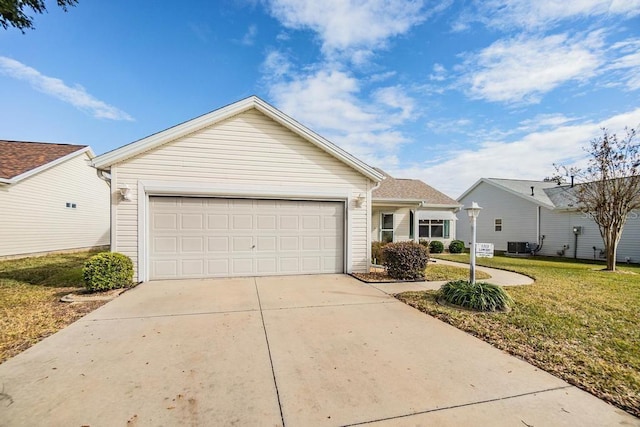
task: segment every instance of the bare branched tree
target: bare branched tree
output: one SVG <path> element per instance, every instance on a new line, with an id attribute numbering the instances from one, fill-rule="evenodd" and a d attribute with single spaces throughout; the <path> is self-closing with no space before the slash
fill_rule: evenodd
<path id="1" fill-rule="evenodd" d="M 614 271 L 616 267 L 617 246 L 620 240 L 627 217 L 634 209 L 640 209 L 640 144 L 635 142 L 636 134 L 635 129 L 627 129 L 625 138 L 620 138 L 603 128 L 603 136 L 592 140 L 587 150 L 589 157 L 588 166 L 582 170 L 571 169 L 580 183 L 576 188 L 575 195 L 578 207 L 581 211 L 588 214 L 597 224 L 604 243 L 608 270 Z"/>

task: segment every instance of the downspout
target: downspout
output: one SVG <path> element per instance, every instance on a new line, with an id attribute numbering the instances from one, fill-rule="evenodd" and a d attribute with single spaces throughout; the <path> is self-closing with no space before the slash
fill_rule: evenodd
<path id="1" fill-rule="evenodd" d="M 109 187 L 109 216 L 110 214 L 109 221 L 109 246 L 111 251 L 113 251 L 113 244 L 112 240 L 113 232 L 112 234 L 113 220 L 113 216 L 112 203 L 113 197 L 111 193 L 111 174 L 103 170 L 96 168 L 96 172 L 98 177 L 102 180 L 106 182 Z"/>
<path id="2" fill-rule="evenodd" d="M 382 182 L 381 180 L 371 188 L 369 192 L 369 196 L 367 201 L 369 205 L 368 218 L 367 217 L 368 231 L 367 229 L 369 240 L 368 238 L 369 243 L 367 249 L 367 272 L 371 272 L 371 266 L 372 262 L 371 260 L 372 256 L 371 251 L 371 231 L 373 218 L 372 217 L 373 192 L 373 191 L 379 188 Z"/>

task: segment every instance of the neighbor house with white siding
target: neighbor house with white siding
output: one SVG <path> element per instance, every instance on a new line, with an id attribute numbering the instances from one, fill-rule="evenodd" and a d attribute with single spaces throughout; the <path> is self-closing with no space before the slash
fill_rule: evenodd
<path id="1" fill-rule="evenodd" d="M 89 163 L 94 156 L 89 147 L 80 145 L 59 144 L 0 140 L 0 257 L 17 257 L 52 252 L 85 249 L 109 245 L 109 187 L 107 182 L 101 179 Z"/>
<path id="2" fill-rule="evenodd" d="M 370 264 L 371 190 L 384 178 L 382 174 L 258 98 L 253 96 L 96 157 L 93 166 L 111 176 L 111 249 L 133 258 L 138 281 L 160 279 L 300 274 L 367 272 Z"/>
<path id="3" fill-rule="evenodd" d="M 412 240 L 417 242 L 421 240 L 431 241 L 436 240 L 440 241 L 447 246 L 452 240 L 456 239 L 456 214 L 462 206 L 455 200 L 420 180 L 395 178 L 377 168 L 386 178 L 376 186 L 372 193 L 372 222 L 371 237 L 373 241 L 392 242 Z"/>
<path id="4" fill-rule="evenodd" d="M 575 203 L 575 191 L 577 187 L 567 184 L 559 185 L 555 182 L 486 178 L 477 181 L 457 199 L 462 205 L 468 206 L 475 201 L 483 208 L 477 219 L 477 242 L 493 243 L 495 250 L 516 253 L 525 253 L 533 251 L 541 255 L 604 260 L 604 244 L 597 225 L 587 214 L 580 212 Z M 627 219 L 617 253 L 617 262 L 627 262 L 640 263 L 640 212 L 632 212 Z M 470 238 L 470 227 L 461 226 L 458 230 L 458 237 L 469 246 Z M 458 214 L 460 220 L 468 221 L 466 212 L 461 210 Z"/>

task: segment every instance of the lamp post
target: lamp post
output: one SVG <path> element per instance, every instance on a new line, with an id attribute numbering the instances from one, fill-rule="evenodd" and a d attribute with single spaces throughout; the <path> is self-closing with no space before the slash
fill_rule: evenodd
<path id="1" fill-rule="evenodd" d="M 471 223 L 471 227 L 472 241 L 470 253 L 470 283 L 475 285 L 475 278 L 476 238 L 476 221 L 481 209 L 482 209 L 476 202 L 472 202 L 471 206 L 464 208 L 467 212 Z"/>

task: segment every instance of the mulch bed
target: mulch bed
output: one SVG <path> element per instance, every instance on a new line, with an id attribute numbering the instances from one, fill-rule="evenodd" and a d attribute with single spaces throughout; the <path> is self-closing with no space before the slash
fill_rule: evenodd
<path id="1" fill-rule="evenodd" d="M 400 280 L 392 278 L 383 270 L 379 271 L 373 271 L 369 273 L 352 273 L 351 275 L 361 281 L 367 283 L 394 283 L 417 282 L 423 282 L 426 280 L 424 279 L 404 280 Z"/>

